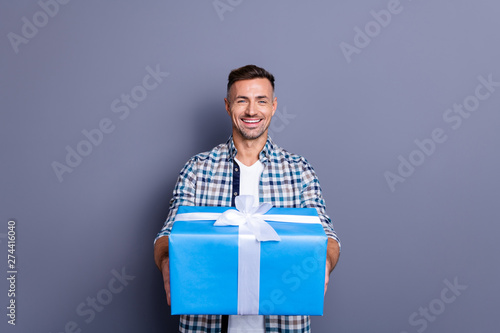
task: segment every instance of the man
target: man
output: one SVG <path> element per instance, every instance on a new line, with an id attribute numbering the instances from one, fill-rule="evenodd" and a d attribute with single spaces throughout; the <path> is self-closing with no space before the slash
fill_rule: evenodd
<path id="1" fill-rule="evenodd" d="M 325 286 L 325 294 L 331 271 L 335 266 L 339 256 L 340 246 L 330 219 L 326 214 L 320 186 L 314 170 L 303 157 L 290 153 L 279 147 L 268 136 L 268 128 L 277 107 L 277 99 L 274 95 L 274 76 L 264 69 L 253 65 L 248 65 L 234 70 L 229 74 L 225 102 L 226 110 L 232 121 L 232 135 L 227 142 L 216 147 L 210 151 L 196 155 L 187 162 L 180 174 L 170 204 L 170 210 L 164 226 L 156 238 L 154 251 L 156 264 L 163 274 L 164 284 L 168 303 L 170 306 L 170 293 L 168 255 L 168 239 L 177 210 L 180 205 L 193 206 L 234 206 L 235 197 L 239 195 L 253 195 L 257 202 L 268 202 L 277 207 L 315 207 L 328 237 Z M 308 316 L 251 316 L 183 315 L 180 319 L 180 332 L 227 332 L 232 333 L 249 332 L 287 332 L 291 333 L 310 332 L 310 320 Z"/>

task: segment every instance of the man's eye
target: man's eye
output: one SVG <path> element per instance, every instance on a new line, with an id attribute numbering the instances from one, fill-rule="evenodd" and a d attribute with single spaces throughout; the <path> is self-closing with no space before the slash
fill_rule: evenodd
<path id="1" fill-rule="evenodd" d="M 267 101 L 263 100 L 259 101 L 260 104 L 267 104 Z"/>
<path id="2" fill-rule="evenodd" d="M 243 100 L 237 100 L 237 103 L 244 103 L 247 101 Z"/>

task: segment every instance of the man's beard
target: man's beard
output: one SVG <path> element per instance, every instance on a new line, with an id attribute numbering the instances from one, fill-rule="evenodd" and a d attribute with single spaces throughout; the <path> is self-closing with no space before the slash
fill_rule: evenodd
<path id="1" fill-rule="evenodd" d="M 260 131 L 248 131 L 244 129 L 238 129 L 240 134 L 244 139 L 249 140 L 254 140 L 259 138 L 266 133 L 267 129 L 268 129 L 269 125 L 265 127 L 261 129 L 263 130 L 257 129 Z"/>

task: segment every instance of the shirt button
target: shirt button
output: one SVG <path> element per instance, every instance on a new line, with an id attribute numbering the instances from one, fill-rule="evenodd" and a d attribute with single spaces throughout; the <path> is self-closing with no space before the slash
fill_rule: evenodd
<path id="1" fill-rule="evenodd" d="M 234 192 L 234 196 L 238 196 L 238 193 L 236 192 Z"/>
<path id="2" fill-rule="evenodd" d="M 238 168 L 235 168 L 235 171 L 238 172 Z"/>

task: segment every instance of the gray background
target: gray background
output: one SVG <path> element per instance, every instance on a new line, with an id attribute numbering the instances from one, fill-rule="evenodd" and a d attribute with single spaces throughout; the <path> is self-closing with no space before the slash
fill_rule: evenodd
<path id="1" fill-rule="evenodd" d="M 500 4 L 496 1 L 454 1 L 402 0 L 384 27 L 375 22 L 371 11 L 386 10 L 394 1 L 295 1 L 178 1 L 74 1 L 59 5 L 58 12 L 48 17 L 36 1 L 2 1 L 0 8 L 1 55 L 0 90 L 0 169 L 0 276 L 6 276 L 7 220 L 17 221 L 17 326 L 7 325 L 7 279 L 0 279 L 1 332 L 62 332 L 73 321 L 82 332 L 175 332 L 178 320 L 168 314 L 161 277 L 153 263 L 152 242 L 167 215 L 169 199 L 179 170 L 189 157 L 228 139 L 231 124 L 222 105 L 228 71 L 251 62 L 269 69 L 277 78 L 278 113 L 271 126 L 272 138 L 288 150 L 306 156 L 318 172 L 329 212 L 343 243 L 343 252 L 326 296 L 324 317 L 313 317 L 313 332 L 499 332 L 499 271 L 498 262 L 500 159 L 498 153 L 500 114 L 500 87 L 496 87 L 455 130 L 443 117 L 449 108 L 466 101 L 473 103 L 479 75 L 500 83 L 498 31 Z M 60 182 L 51 164 L 55 161 L 65 165 L 66 145 L 75 149 L 85 137 L 81 131 L 94 129 L 107 117 L 114 127 L 70 173 L 64 173 Z M 170 73 L 124 119 L 110 105 L 124 94 L 139 93 L 148 67 Z M 407 160 L 412 156 L 420 165 L 391 189 L 384 173 L 398 174 L 399 156 Z M 437 144 L 428 156 L 414 151 L 419 149 L 414 141 L 428 139 L 434 129 L 441 128 L 447 140 Z M 357 29 L 372 29 L 369 43 L 347 57 L 342 51 L 342 42 L 355 46 Z M 92 318 L 76 314 L 78 306 L 99 295 L 107 304 Z M 38 32 L 14 48 L 8 34 L 23 37 L 23 17 L 33 24 L 34 16 L 40 26 Z M 115 270 L 134 277 L 116 294 L 106 291 Z M 445 281 L 467 287 L 452 292 Z M 219 13 L 213 3 L 227 5 Z"/>

